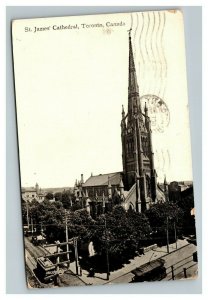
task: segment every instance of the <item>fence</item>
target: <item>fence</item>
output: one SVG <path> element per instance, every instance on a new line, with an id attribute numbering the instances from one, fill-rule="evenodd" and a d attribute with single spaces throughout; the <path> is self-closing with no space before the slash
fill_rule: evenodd
<path id="1" fill-rule="evenodd" d="M 173 280 L 178 279 L 185 278 L 189 277 L 189 271 L 193 270 L 193 268 L 196 268 L 197 271 L 197 261 L 196 263 L 193 259 L 193 255 L 191 255 L 187 257 L 170 266 L 166 268 L 166 273 L 167 275 L 165 280 Z M 193 275 L 193 272 L 191 272 L 191 275 Z"/>

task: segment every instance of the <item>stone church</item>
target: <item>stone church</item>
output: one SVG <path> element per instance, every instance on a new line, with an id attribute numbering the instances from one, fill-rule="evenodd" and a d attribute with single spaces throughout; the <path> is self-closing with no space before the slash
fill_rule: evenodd
<path id="1" fill-rule="evenodd" d="M 159 201 L 165 201 L 165 196 L 162 190 L 157 183 L 157 176 L 154 165 L 154 155 L 152 141 L 151 121 L 148 115 L 148 109 L 145 103 L 144 112 L 140 102 L 139 90 L 131 40 L 131 35 L 129 32 L 129 65 L 128 88 L 128 110 L 126 114 L 122 106 L 121 134 L 123 171 L 107 174 L 93 175 L 84 182 L 83 175 L 81 175 L 81 180 L 75 183 L 74 191 L 77 201 L 81 201 L 92 214 L 92 210 L 96 214 L 107 211 L 115 204 L 122 204 L 127 211 L 130 208 L 138 212 L 143 212 L 153 204 Z"/>

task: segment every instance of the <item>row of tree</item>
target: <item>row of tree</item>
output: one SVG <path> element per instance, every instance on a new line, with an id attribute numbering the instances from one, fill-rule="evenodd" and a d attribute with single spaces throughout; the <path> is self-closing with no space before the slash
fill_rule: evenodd
<path id="1" fill-rule="evenodd" d="M 75 202 L 75 197 L 71 190 L 64 190 L 63 192 L 59 192 L 51 193 L 53 192 L 48 192 L 45 197 L 46 200 L 53 200 L 58 201 L 62 203 L 64 208 L 67 209 L 71 208 Z"/>
<path id="2" fill-rule="evenodd" d="M 190 211 L 186 203 L 185 207 L 180 207 L 176 204 L 168 202 L 164 203 L 158 203 L 153 206 L 143 214 L 131 210 L 125 211 L 123 207 L 119 205 L 115 205 L 112 210 L 104 215 L 102 214 L 95 219 L 92 218 L 85 209 L 67 209 L 68 237 L 79 236 L 79 240 L 82 245 L 87 244 L 92 241 L 96 252 L 102 261 L 106 254 L 106 247 L 108 248 L 109 258 L 111 262 L 111 266 L 122 263 L 129 259 L 134 257 L 137 251 L 142 247 L 156 243 L 160 245 L 165 245 L 167 241 L 167 229 L 169 236 L 169 241 L 174 243 L 176 234 L 178 237 L 186 231 L 187 222 L 183 222 L 188 210 L 190 216 Z M 47 199 L 41 203 L 34 200 L 30 204 L 23 203 L 23 221 L 25 225 L 28 221 L 28 215 L 30 220 L 32 219 L 33 226 L 39 231 L 43 229 L 46 235 L 48 242 L 53 242 L 56 240 L 65 241 L 65 215 L 66 211 L 62 201 L 58 201 L 51 202 Z"/>

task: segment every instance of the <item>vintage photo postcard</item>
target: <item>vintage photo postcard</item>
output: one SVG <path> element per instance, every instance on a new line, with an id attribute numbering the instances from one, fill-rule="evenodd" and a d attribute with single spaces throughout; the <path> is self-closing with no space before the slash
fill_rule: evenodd
<path id="1" fill-rule="evenodd" d="M 100 285 L 122 283 L 140 284 L 145 281 L 163 281 L 193 279 L 197 278 L 197 253 L 189 121 L 183 16 L 179 10 L 97 15 L 14 20 L 12 24 L 13 53 L 21 184 L 22 228 L 24 239 L 27 286 L 31 288 L 51 288 L 67 286 Z"/>

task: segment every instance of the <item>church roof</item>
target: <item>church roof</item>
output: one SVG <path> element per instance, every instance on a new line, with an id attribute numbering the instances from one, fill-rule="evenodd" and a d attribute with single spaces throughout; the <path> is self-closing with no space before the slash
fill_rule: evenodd
<path id="1" fill-rule="evenodd" d="M 128 204 L 132 203 L 135 207 L 136 195 L 136 184 L 135 183 L 127 193 L 126 195 L 125 193 L 125 203 Z M 162 190 L 157 186 L 156 191 L 156 197 L 157 201 L 161 201 L 164 202 L 165 200 L 165 196 Z"/>
<path id="2" fill-rule="evenodd" d="M 108 186 L 108 178 L 109 180 L 111 185 L 118 185 L 120 184 L 121 176 L 121 172 L 116 172 L 114 173 L 102 174 L 94 176 L 89 177 L 83 185 L 83 187 L 96 186 Z"/>

